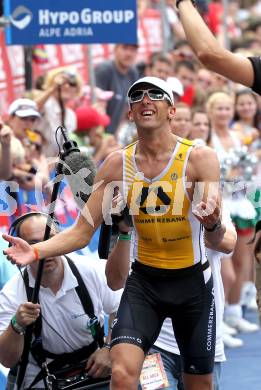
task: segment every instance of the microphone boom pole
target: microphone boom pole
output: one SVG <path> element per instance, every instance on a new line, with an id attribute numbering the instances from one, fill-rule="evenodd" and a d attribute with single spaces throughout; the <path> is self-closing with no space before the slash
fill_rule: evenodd
<path id="1" fill-rule="evenodd" d="M 64 152 L 59 151 L 59 160 L 56 166 L 55 179 L 53 188 L 51 196 L 51 201 L 46 224 L 43 241 L 48 240 L 50 237 L 51 228 L 55 210 L 55 205 L 57 198 L 61 179 L 59 178 L 63 177 L 63 162 L 66 156 L 73 152 L 80 152 L 77 145 L 76 141 L 70 141 L 67 136 L 66 131 L 61 125 L 57 130 L 60 128 L 63 135 L 65 141 L 63 145 Z M 24 347 L 20 362 L 16 381 L 17 389 L 20 390 L 23 382 L 28 362 L 29 355 L 33 333 L 34 328 L 34 324 L 30 324 L 26 329 L 24 337 Z M 45 259 L 41 259 L 38 265 L 34 288 L 31 299 L 31 303 L 37 303 L 38 300 Z"/>

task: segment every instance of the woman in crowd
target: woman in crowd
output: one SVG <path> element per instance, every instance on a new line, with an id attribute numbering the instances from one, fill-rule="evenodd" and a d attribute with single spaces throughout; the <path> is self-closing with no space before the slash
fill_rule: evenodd
<path id="1" fill-rule="evenodd" d="M 236 92 L 235 97 L 235 109 L 234 122 L 232 127 L 237 133 L 243 144 L 247 145 L 248 147 L 259 137 L 258 124 L 258 105 L 257 96 L 250 89 L 244 88 Z"/>
<path id="2" fill-rule="evenodd" d="M 190 132 L 189 139 L 193 140 L 197 140 L 201 143 L 203 143 L 209 146 L 211 139 L 211 133 L 210 122 L 207 114 L 205 111 L 201 110 L 202 111 L 196 111 L 192 113 L 191 131 Z"/>
<path id="3" fill-rule="evenodd" d="M 70 132 L 76 130 L 76 116 L 73 110 L 68 107 L 68 103 L 80 95 L 82 86 L 82 82 L 78 73 L 73 68 L 62 67 L 51 70 L 47 73 L 43 87 L 43 92 L 39 93 L 35 99 L 42 116 L 41 124 L 39 128 L 46 140 L 46 144 L 44 146 L 44 152 L 47 157 L 54 157 L 58 155 L 58 147 L 56 141 L 55 134 L 57 127 L 63 125 Z M 63 140 L 59 137 L 59 141 L 62 145 Z"/>

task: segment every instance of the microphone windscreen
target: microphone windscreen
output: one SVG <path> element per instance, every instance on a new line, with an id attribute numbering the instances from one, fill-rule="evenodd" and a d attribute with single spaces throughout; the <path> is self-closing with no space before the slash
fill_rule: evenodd
<path id="1" fill-rule="evenodd" d="M 63 163 L 63 167 L 62 170 L 64 175 L 67 180 L 76 202 L 79 208 L 82 209 L 89 197 L 91 193 L 95 175 L 96 175 L 96 167 L 94 162 L 91 157 L 87 154 L 82 152 L 74 152 L 67 155 Z"/>

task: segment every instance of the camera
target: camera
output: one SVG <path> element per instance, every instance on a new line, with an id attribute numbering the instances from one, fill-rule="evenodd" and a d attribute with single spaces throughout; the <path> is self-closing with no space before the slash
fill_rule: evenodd
<path id="1" fill-rule="evenodd" d="M 77 87 L 78 84 L 76 76 L 74 73 L 66 72 L 63 73 L 66 75 L 66 79 L 69 81 L 67 81 L 69 85 L 73 87 Z"/>

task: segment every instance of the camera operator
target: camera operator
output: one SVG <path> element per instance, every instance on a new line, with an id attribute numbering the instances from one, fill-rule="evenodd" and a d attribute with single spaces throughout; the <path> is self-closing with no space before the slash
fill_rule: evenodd
<path id="1" fill-rule="evenodd" d="M 4 286 L 0 293 L 0 363 L 7 367 L 14 367 L 18 362 L 22 354 L 25 340 L 24 335 L 25 328 L 29 325 L 34 323 L 41 315 L 41 332 L 42 346 L 45 358 L 48 363 L 49 371 L 57 377 L 53 363 L 63 359 L 65 354 L 72 365 L 71 369 L 75 370 L 73 362 L 78 366 L 79 362 L 83 362 L 84 368 L 90 378 L 106 378 L 110 373 L 110 359 L 109 352 L 110 330 L 104 345 L 98 347 L 96 337 L 91 335 L 93 330 L 90 318 L 81 304 L 82 300 L 77 290 L 81 284 L 72 269 L 68 258 L 62 257 L 53 257 L 45 260 L 39 296 L 39 304 L 34 304 L 28 301 L 25 285 L 26 276 L 16 275 Z M 92 300 L 94 315 L 102 326 L 105 312 L 110 315 L 109 324 L 114 318 L 114 314 L 118 307 L 121 292 L 113 292 L 107 285 L 105 275 L 105 261 L 101 260 L 86 259 L 73 253 L 68 256 L 76 266 Z M 31 244 L 42 241 L 46 223 L 46 215 L 41 213 L 31 213 L 20 218 L 12 233 L 26 240 Z M 40 350 L 31 348 L 28 363 L 22 387 L 28 389 L 33 382 L 40 370 L 39 363 Z M 29 286 L 33 287 L 38 265 L 35 263 L 25 268 L 29 278 Z M 32 386 L 33 389 L 45 388 L 42 376 L 40 381 Z M 34 340 L 37 339 L 36 334 L 37 324 L 34 331 Z M 62 364 L 55 364 L 56 368 L 63 368 Z M 99 389 L 109 389 L 101 384 Z M 51 355 L 55 360 L 48 359 Z M 55 234 L 54 228 L 51 235 Z"/>

